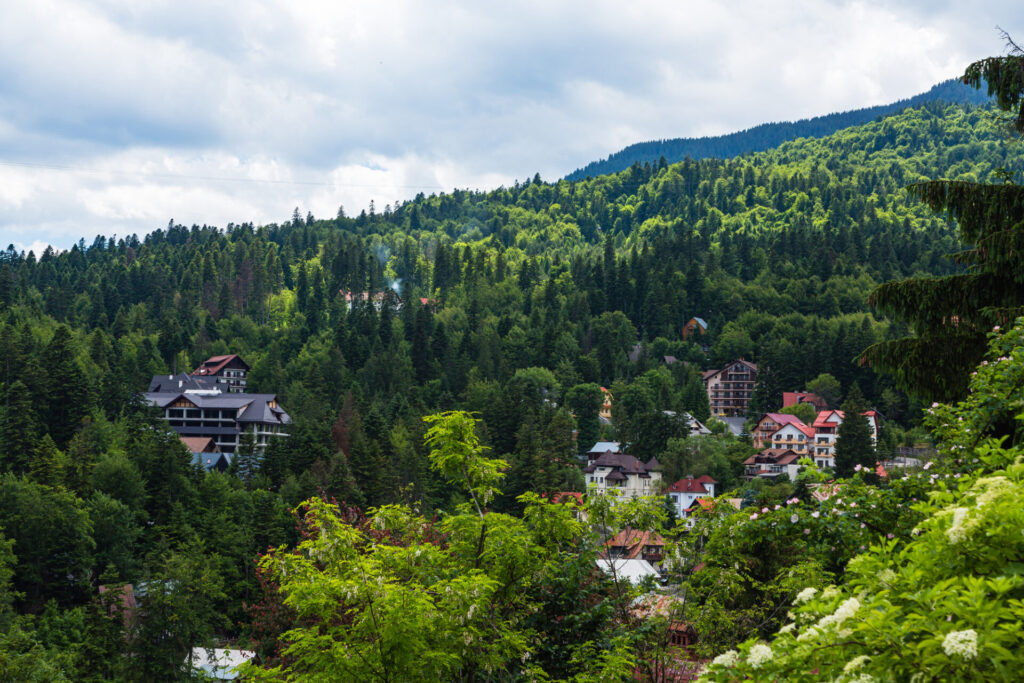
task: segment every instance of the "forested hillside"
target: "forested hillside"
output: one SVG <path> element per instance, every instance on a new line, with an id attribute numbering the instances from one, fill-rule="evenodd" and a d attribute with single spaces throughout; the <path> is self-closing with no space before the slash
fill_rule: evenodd
<path id="1" fill-rule="evenodd" d="M 361 507 L 416 501 L 421 511 L 450 510 L 466 496 L 429 467 L 422 416 L 453 408 L 479 412 L 483 444 L 511 465 L 494 510 L 520 513 L 519 494 L 584 489 L 575 456 L 603 434 L 594 415 L 603 385 L 615 394 L 615 435 L 641 455 L 664 458 L 668 481 L 685 473 L 667 444 L 687 430 L 664 410 L 708 417 L 701 371 L 741 357 L 760 364 L 757 408 L 777 408 L 783 390 L 797 390 L 822 372 L 838 378 L 843 394 L 855 386 L 896 424 L 916 420 L 916 405 L 892 383 L 853 362 L 868 344 L 905 333 L 871 315 L 865 297 L 879 283 L 907 276 L 956 272 L 947 255 L 961 249 L 953 228 L 902 189 L 923 178 L 989 179 L 998 168 L 1019 175 L 1024 164 L 980 107 L 930 104 L 816 139 L 801 139 L 743 158 L 640 165 L 581 182 L 533 180 L 488 192 L 459 191 L 323 220 L 298 212 L 279 225 L 184 226 L 173 223 L 144 237 L 100 237 L 60 253 L 0 253 L 0 470 L 0 589 L 10 575 L 9 606 L 0 602 L 0 626 L 15 613 L 37 615 L 33 639 L 4 647 L 42 648 L 77 681 L 116 676 L 109 654 L 124 645 L 107 628 L 96 594 L 98 584 L 141 583 L 167 589 L 149 601 L 145 637 L 132 642 L 143 679 L 158 680 L 187 644 L 252 634 L 246 607 L 263 596 L 252 559 L 269 546 L 299 540 L 290 509 L 315 494 Z M 204 472 L 191 467 L 189 453 L 136 398 L 154 374 L 194 368 L 210 355 L 238 353 L 250 364 L 250 390 L 275 394 L 294 419 L 289 438 L 272 442 L 254 477 Z M 692 315 L 709 321 L 708 335 L 683 342 L 680 329 Z"/>
<path id="2" fill-rule="evenodd" d="M 927 92 L 888 104 L 814 117 L 793 122 L 766 123 L 745 130 L 723 135 L 698 138 L 680 138 L 632 144 L 602 160 L 592 162 L 566 176 L 566 180 L 582 180 L 588 177 L 618 172 L 626 169 L 635 162 L 656 164 L 662 156 L 670 163 L 686 159 L 727 158 L 768 150 L 790 140 L 823 137 L 852 126 L 861 125 L 906 109 L 933 103 L 983 105 L 988 100 L 987 96 L 954 78 L 934 86 Z"/>

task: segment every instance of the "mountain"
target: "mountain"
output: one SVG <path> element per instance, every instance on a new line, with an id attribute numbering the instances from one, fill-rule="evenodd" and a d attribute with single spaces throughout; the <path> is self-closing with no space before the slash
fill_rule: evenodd
<path id="1" fill-rule="evenodd" d="M 714 158 L 729 158 L 752 152 L 764 151 L 775 147 L 784 142 L 801 138 L 821 138 L 848 127 L 864 124 L 906 109 L 933 102 L 942 102 L 952 104 L 985 104 L 989 97 L 954 78 L 938 84 L 924 93 L 888 104 L 825 115 L 793 122 L 766 123 L 741 131 L 719 136 L 695 138 L 679 138 L 636 143 L 599 161 L 592 162 L 566 176 L 567 180 L 582 180 L 586 178 L 625 170 L 635 163 L 658 163 L 663 156 L 668 163 L 675 163 L 689 157 L 693 159 Z"/>

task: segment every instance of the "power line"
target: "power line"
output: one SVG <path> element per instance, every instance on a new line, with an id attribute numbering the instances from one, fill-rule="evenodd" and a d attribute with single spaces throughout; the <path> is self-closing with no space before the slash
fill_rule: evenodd
<path id="1" fill-rule="evenodd" d="M 190 180 L 263 184 L 328 187 L 371 188 L 433 189 L 444 190 L 444 186 L 438 185 L 371 184 L 342 183 L 315 181 L 303 181 L 268 179 L 180 174 L 105 169 L 66 165 L 0 160 L 0 166 L 31 168 L 129 176 L 141 178 L 157 178 L 181 180 Z"/>

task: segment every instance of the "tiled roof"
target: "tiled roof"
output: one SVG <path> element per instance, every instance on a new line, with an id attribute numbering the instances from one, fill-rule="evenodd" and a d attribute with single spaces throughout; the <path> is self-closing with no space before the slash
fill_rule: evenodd
<path id="1" fill-rule="evenodd" d="M 641 555 L 646 546 L 665 546 L 665 541 L 663 537 L 653 531 L 640 531 L 627 528 L 622 530 L 614 537 L 605 543 L 605 547 L 622 547 L 626 549 L 622 557 L 629 559 L 635 559 Z"/>
<path id="2" fill-rule="evenodd" d="M 709 493 L 702 482 L 689 477 L 681 479 L 673 484 L 668 488 L 668 492 L 679 493 Z"/>
<path id="3" fill-rule="evenodd" d="M 607 451 L 582 470 L 586 473 L 592 473 L 599 467 L 610 468 L 628 474 L 636 474 L 642 476 L 649 476 L 646 468 L 638 459 L 631 455 Z"/>
<path id="4" fill-rule="evenodd" d="M 708 475 L 703 475 L 697 478 L 697 482 L 706 483 L 717 484 L 718 482 Z"/>
<path id="5" fill-rule="evenodd" d="M 839 422 L 841 422 L 843 418 L 843 412 L 839 410 L 830 410 L 826 411 L 823 411 L 819 413 L 813 424 L 814 428 L 829 427 L 835 426 L 839 423 L 828 419 L 834 414 L 839 418 Z"/>
<path id="6" fill-rule="evenodd" d="M 180 439 L 192 453 L 209 453 L 218 452 L 219 448 L 214 440 L 210 437 L 199 437 L 181 436 Z"/>
<path id="7" fill-rule="evenodd" d="M 794 424 L 803 425 L 804 423 L 797 416 L 783 413 L 766 413 L 764 417 L 767 417 L 777 424 L 781 426 L 789 424 Z"/>
<path id="8" fill-rule="evenodd" d="M 192 374 L 202 376 L 212 376 L 216 375 L 227 365 L 234 360 L 238 360 L 248 370 L 248 365 L 236 354 L 229 354 L 227 355 L 212 356 L 202 363 Z"/>

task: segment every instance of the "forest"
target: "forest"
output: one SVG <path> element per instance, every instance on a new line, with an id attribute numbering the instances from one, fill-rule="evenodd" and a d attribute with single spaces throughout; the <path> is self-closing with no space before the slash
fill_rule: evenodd
<path id="1" fill-rule="evenodd" d="M 663 156 L 670 162 L 682 161 L 688 157 L 695 159 L 714 158 L 727 158 L 771 149 L 785 142 L 802 138 L 820 138 L 850 127 L 863 124 L 897 113 L 902 110 L 934 103 L 984 105 L 988 99 L 985 94 L 964 84 L 957 79 L 950 79 L 934 86 L 925 93 L 888 104 L 819 116 L 792 122 L 764 123 L 745 130 L 713 137 L 668 139 L 633 144 L 601 160 L 592 162 L 566 176 L 567 180 L 582 180 L 588 177 L 618 172 L 626 169 L 633 163 L 655 163 Z"/>
<path id="2" fill-rule="evenodd" d="M 665 681 L 669 619 L 639 620 L 628 593 L 594 569 L 602 529 L 657 525 L 671 535 L 664 507 L 588 504 L 589 528 L 545 496 L 585 488 L 577 457 L 601 438 L 627 442 L 638 457 L 660 459 L 666 481 L 709 472 L 756 511 L 801 518 L 783 529 L 745 513 L 708 519 L 735 528 L 736 545 L 725 548 L 717 531 L 677 536 L 676 579 L 704 608 L 690 616 L 706 658 L 778 629 L 798 589 L 826 590 L 860 549 L 885 538 L 912 553 L 912 530 L 928 511 L 896 512 L 909 498 L 927 498 L 928 472 L 885 487 L 858 473 L 845 500 L 872 506 L 854 542 L 844 517 L 810 518 L 808 484 L 746 485 L 739 478 L 750 440 L 722 432 L 697 445 L 678 413 L 712 422 L 701 373 L 741 357 L 759 364 L 752 414 L 778 409 L 783 395 L 827 374 L 836 379 L 839 397 L 857 393 L 887 417 L 878 453 L 917 443 L 929 426 L 921 396 L 856 359 L 870 345 L 907 336 L 913 323 L 881 316 L 867 298 L 883 282 L 965 272 L 949 255 L 964 249 L 955 224 L 906 189 L 929 178 L 985 183 L 1024 172 L 1020 149 L 1007 144 L 992 106 L 930 102 L 817 138 L 802 138 L 740 157 L 634 163 L 626 170 L 577 181 L 532 179 L 488 192 L 454 191 L 322 219 L 296 210 L 279 224 L 169 225 L 144 236 L 98 236 L 62 252 L 0 253 L 0 672 L 19 680 L 190 680 L 190 648 L 230 644 L 257 650 L 263 680 L 307 680 L 328 665 L 349 672 L 338 680 L 624 680 L 634 672 Z M 239 354 L 250 365 L 249 390 L 276 395 L 293 419 L 288 438 L 271 440 L 255 468 L 206 473 L 141 397 L 153 375 L 188 371 L 217 354 Z M 140 605 L 130 621 L 121 618 L 120 586 L 134 584 Z M 726 568 L 741 555 L 747 570 L 693 573 L 695 556 Z M 611 426 L 597 421 L 602 386 L 616 396 Z M 694 315 L 708 321 L 707 335 L 683 340 L 681 327 Z M 353 571 L 395 587 L 384 604 Z M 388 626 L 354 617 L 365 604 L 378 605 Z M 374 665 L 385 631 L 395 650 Z"/>

